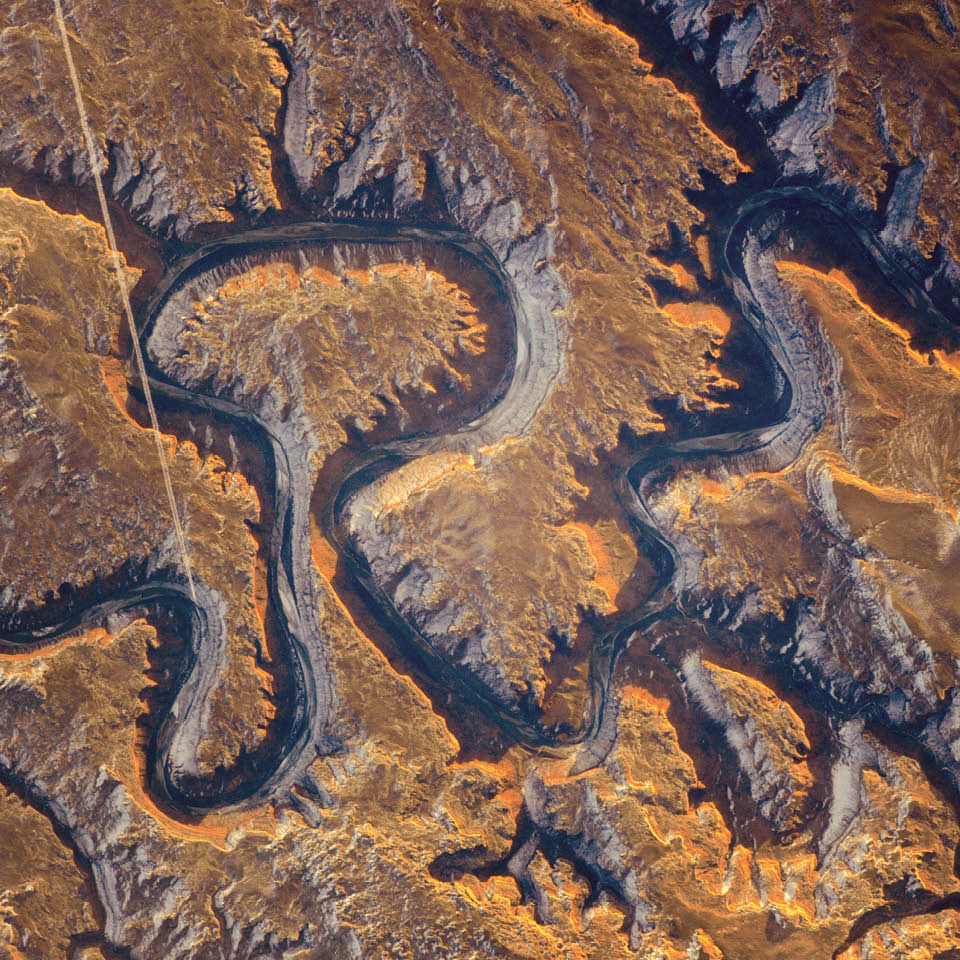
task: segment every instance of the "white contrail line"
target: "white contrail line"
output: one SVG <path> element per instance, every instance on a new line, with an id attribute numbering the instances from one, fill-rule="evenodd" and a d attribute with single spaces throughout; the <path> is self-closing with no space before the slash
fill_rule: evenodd
<path id="1" fill-rule="evenodd" d="M 79 80 L 71 52 L 61 4 L 61 0 L 54 0 L 54 9 L 70 78 L 73 87 L 82 130 L 94 179 L 104 224 L 133 348 L 137 368 L 141 382 L 159 458 L 163 481 L 172 516 L 177 541 L 189 587 L 191 597 L 196 603 L 196 595 L 187 547 L 180 519 L 166 458 L 166 452 L 160 431 L 139 339 L 127 290 L 124 280 L 123 271 L 99 169 L 99 158 L 91 133 L 82 97 Z"/>

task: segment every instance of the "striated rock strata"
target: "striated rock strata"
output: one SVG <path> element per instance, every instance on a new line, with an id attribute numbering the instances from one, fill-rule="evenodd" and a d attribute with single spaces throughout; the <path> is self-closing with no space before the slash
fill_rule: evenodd
<path id="1" fill-rule="evenodd" d="M 948 960 L 958 951 L 960 772 L 960 419 L 954 92 L 956 12 L 951 2 L 843 5 L 714 0 L 231 2 L 66 5 L 66 18 L 110 199 L 197 586 L 189 595 L 111 268 L 50 7 L 8 2 L 0 46 L 6 93 L 0 108 L 0 957 L 21 958 L 563 958 Z"/>

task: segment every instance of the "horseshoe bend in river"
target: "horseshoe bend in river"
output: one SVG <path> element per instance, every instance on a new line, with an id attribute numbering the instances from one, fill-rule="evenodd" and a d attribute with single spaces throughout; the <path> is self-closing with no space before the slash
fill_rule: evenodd
<path id="1" fill-rule="evenodd" d="M 561 331 L 532 328 L 513 280 L 488 246 L 457 230 L 373 223 L 305 223 L 255 230 L 202 246 L 171 267 L 143 310 L 139 334 L 145 346 L 165 308 L 188 283 L 212 267 L 229 276 L 230 267 L 251 252 L 333 244 L 425 244 L 452 249 L 475 262 L 490 278 L 505 305 L 512 342 L 507 372 L 477 417 L 446 433 L 405 436 L 362 451 L 345 467 L 326 493 L 322 527 L 350 573 L 427 670 L 465 703 L 495 719 L 513 739 L 539 749 L 583 742 L 586 765 L 601 759 L 609 745 L 610 686 L 617 657 L 631 636 L 677 609 L 673 601 L 683 593 L 683 561 L 670 529 L 657 522 L 648 496 L 657 478 L 682 463 L 743 456 L 786 465 L 821 426 L 826 410 L 815 364 L 779 287 L 769 247 L 792 214 L 815 208 L 840 222 L 883 277 L 929 322 L 944 329 L 951 325 L 865 226 L 808 187 L 783 187 L 759 192 L 738 205 L 714 244 L 719 268 L 765 352 L 774 398 L 763 416 L 742 425 L 648 448 L 614 483 L 640 546 L 654 559 L 660 577 L 643 607 L 621 616 L 594 648 L 591 665 L 592 707 L 582 729 L 560 733 L 521 708 L 504 702 L 477 676 L 456 666 L 397 610 L 341 529 L 353 496 L 373 480 L 423 454 L 446 450 L 469 452 L 525 430 L 563 363 Z M 149 746 L 149 780 L 159 796 L 187 814 L 260 805 L 299 778 L 314 756 L 335 738 L 333 681 L 328 669 L 310 569 L 310 495 L 295 478 L 305 468 L 304 456 L 259 415 L 233 402 L 176 385 L 149 359 L 152 391 L 166 404 L 200 410 L 241 426 L 262 451 L 273 488 L 273 523 L 268 542 L 268 588 L 273 620 L 294 691 L 282 735 L 271 744 L 270 755 L 225 790 L 198 789 L 185 774 L 200 735 L 204 703 L 215 684 L 225 627 L 214 594 L 201 583 L 194 604 L 184 582 L 169 570 L 79 609 L 56 604 L 12 618 L 0 636 L 0 650 L 36 647 L 131 608 L 163 605 L 178 613 L 190 637 L 176 692 Z"/>

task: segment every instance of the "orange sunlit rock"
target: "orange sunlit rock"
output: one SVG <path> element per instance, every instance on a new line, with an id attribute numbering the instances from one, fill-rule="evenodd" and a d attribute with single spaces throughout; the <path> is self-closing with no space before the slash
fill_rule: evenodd
<path id="1" fill-rule="evenodd" d="M 960 829 L 960 243 L 957 230 L 958 2 L 787 3 L 782 0 L 393 0 L 72 4 L 55 5 L 7 3 L 0 52 L 0 846 L 0 957 L 30 960 L 340 960 L 636 960 L 956 960 Z M 73 55 L 92 144 L 82 134 L 62 40 Z M 157 460 L 149 401 L 157 416 L 170 488 Z M 112 232 L 104 227 L 93 169 L 100 171 Z M 138 374 L 134 346 L 143 350 L 150 396 Z M 128 327 L 117 274 L 136 315 Z"/>

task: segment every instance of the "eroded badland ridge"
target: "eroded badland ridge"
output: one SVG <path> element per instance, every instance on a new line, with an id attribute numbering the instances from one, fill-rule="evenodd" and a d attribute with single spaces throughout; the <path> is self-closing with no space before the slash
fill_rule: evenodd
<path id="1" fill-rule="evenodd" d="M 64 12 L 137 321 L 197 590 L 191 595 L 173 530 L 52 4 L 7 2 L 0 34 L 0 920 L 0 955 L 15 958 L 568 958 L 946 960 L 960 956 L 960 415 L 960 211 L 957 207 L 958 8 L 952 0 L 857 3 L 702 0 L 395 0 L 157 3 L 67 4 Z"/>

